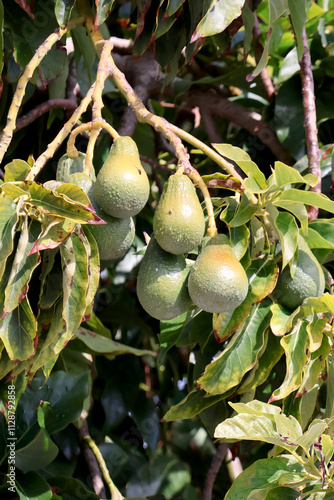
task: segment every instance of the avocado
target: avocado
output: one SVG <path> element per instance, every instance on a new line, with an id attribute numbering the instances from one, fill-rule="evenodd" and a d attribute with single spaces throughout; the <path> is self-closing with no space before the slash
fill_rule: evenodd
<path id="1" fill-rule="evenodd" d="M 97 176 L 94 186 L 94 194 L 97 204 L 108 214 L 117 218 L 125 218 L 132 217 L 140 212 L 143 208 L 148 200 L 150 189 L 149 181 L 146 172 L 141 164 L 138 150 L 136 144 L 131 137 L 125 136 L 120 136 L 115 139 L 108 156 Z"/>
<path id="2" fill-rule="evenodd" d="M 191 269 L 189 274 L 188 285 L 189 294 L 194 303 L 202 310 L 212 313 L 230 313 L 243 302 L 248 292 L 248 281 L 246 273 L 243 267 L 235 256 L 231 246 L 226 243 L 227 239 L 224 235 L 216 235 L 208 240 L 207 244 L 202 250 Z"/>
<path id="3" fill-rule="evenodd" d="M 190 309 L 192 302 L 189 296 L 187 288 L 187 281 L 189 269 L 184 256 L 176 256 L 166 252 L 159 246 L 154 236 L 153 236 L 150 241 L 145 254 L 140 265 L 137 282 L 137 293 L 139 301 L 147 313 L 154 318 L 161 320 L 167 320 L 176 317 Z"/>
<path id="4" fill-rule="evenodd" d="M 280 304 L 288 309 L 293 310 L 297 308 L 307 297 L 318 297 L 324 293 L 325 287 L 325 278 L 320 264 L 313 254 L 304 238 L 300 234 L 298 237 L 298 255 L 296 263 L 296 267 L 293 278 L 291 275 L 290 267 L 286 266 L 279 277 L 275 288 L 272 294 L 273 298 Z"/>
<path id="5" fill-rule="evenodd" d="M 177 255 L 189 252 L 199 245 L 204 235 L 205 229 L 205 220 L 203 211 L 194 186 L 188 176 L 182 173 L 176 173 L 170 176 L 164 186 L 162 194 L 154 215 L 153 222 L 153 230 L 156 240 L 163 249 L 168 252 Z"/>

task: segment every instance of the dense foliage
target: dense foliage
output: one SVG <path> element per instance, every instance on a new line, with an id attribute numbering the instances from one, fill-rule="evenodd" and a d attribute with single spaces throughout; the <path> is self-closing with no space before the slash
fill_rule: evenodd
<path id="1" fill-rule="evenodd" d="M 43 500 L 112 498 L 199 499 L 331 499 L 334 495 L 334 451 L 333 278 L 334 234 L 332 193 L 334 18 L 334 0 L 214 0 L 201 2 L 196 0 L 46 0 L 0 0 L 1 100 L 0 185 L 0 497 Z M 184 314 L 160 321 L 145 311 L 137 294 L 137 276 L 153 231 L 154 217 L 164 186 L 177 170 L 193 181 L 205 216 L 207 235 L 222 233 L 248 276 L 248 290 L 233 311 L 206 312 L 187 301 Z M 148 202 L 129 221 L 131 232 L 123 257 L 108 260 L 100 258 L 103 215 L 91 189 L 118 136 L 129 136 L 134 140 L 150 184 Z M 206 239 L 188 252 L 181 266 L 192 266 L 205 249 Z M 314 104 L 307 85 L 313 73 L 318 131 L 310 126 Z M 299 295 L 282 284 L 287 275 L 300 278 Z"/>

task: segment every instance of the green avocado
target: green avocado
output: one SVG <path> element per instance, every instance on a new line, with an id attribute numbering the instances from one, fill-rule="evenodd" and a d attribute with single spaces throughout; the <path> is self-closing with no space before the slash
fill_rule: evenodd
<path id="1" fill-rule="evenodd" d="M 194 264 L 191 268 L 188 281 L 188 288 L 190 296 L 194 303 L 202 310 L 212 313 L 230 313 L 244 301 L 248 292 L 248 281 L 246 273 L 243 267 L 235 256 L 230 245 L 226 243 L 226 237 L 223 235 L 218 235 L 211 238 L 199 255 Z"/>
<path id="2" fill-rule="evenodd" d="M 177 255 L 189 252 L 201 243 L 205 230 L 205 218 L 194 185 L 187 175 L 179 173 L 170 176 L 164 187 L 160 200 L 154 214 L 153 223 L 153 230 L 156 240 L 163 249 L 168 252 Z"/>
<path id="3" fill-rule="evenodd" d="M 116 138 L 108 156 L 97 176 L 94 186 L 94 194 L 97 204 L 108 214 L 117 218 L 125 218 L 132 217 L 140 212 L 147 202 L 149 196 L 150 188 L 148 177 L 143 167 L 140 162 L 140 158 L 136 144 L 131 137 L 125 136 Z"/>
<path id="4" fill-rule="evenodd" d="M 57 166 L 56 176 L 56 180 L 66 183 L 70 183 L 74 184 L 78 186 L 87 194 L 92 185 L 96 180 L 94 168 L 90 173 L 89 176 L 83 173 L 85 166 L 85 162 L 86 154 L 79 151 L 78 157 L 74 158 L 70 158 L 67 154 L 63 155 L 59 160 Z"/>
<path id="5" fill-rule="evenodd" d="M 298 255 L 296 263 L 296 267 L 293 278 L 291 275 L 290 267 L 286 266 L 278 279 L 277 284 L 272 294 L 275 300 L 280 304 L 291 310 L 296 309 L 307 297 L 318 297 L 324 293 L 325 287 L 325 278 L 320 264 L 313 254 L 304 238 L 298 235 Z"/>
<path id="6" fill-rule="evenodd" d="M 140 265 L 137 282 L 137 293 L 139 301 L 147 313 L 154 318 L 161 320 L 167 320 L 176 317 L 190 309 L 192 302 L 189 296 L 187 288 L 187 280 L 189 272 L 189 268 L 185 260 L 184 256 L 176 256 L 166 252 L 160 247 L 154 237 L 152 237 Z"/>

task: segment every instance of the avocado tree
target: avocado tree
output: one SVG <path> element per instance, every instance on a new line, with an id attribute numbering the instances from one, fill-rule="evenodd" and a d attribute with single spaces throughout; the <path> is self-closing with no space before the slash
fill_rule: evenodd
<path id="1" fill-rule="evenodd" d="M 0 0 L 1 96 L 0 179 L 0 494 L 2 499 L 185 499 L 331 499 L 334 495 L 334 434 L 333 297 L 334 203 L 332 199 L 334 0 L 281 0 L 105 0 Z"/>

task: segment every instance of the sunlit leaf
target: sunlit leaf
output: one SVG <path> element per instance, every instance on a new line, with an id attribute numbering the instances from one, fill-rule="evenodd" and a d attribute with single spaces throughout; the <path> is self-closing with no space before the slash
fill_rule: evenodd
<path id="1" fill-rule="evenodd" d="M 179 403 L 176 405 L 171 407 L 164 416 L 164 422 L 172 421 L 182 419 L 186 419 L 191 418 L 195 416 L 205 409 L 211 406 L 226 397 L 226 395 L 219 395 L 206 397 L 204 396 L 208 396 L 204 390 L 193 390 Z"/>
<path id="2" fill-rule="evenodd" d="M 273 201 L 274 205 L 278 204 L 282 201 L 298 202 L 302 201 L 304 204 L 318 207 L 322 209 L 331 213 L 334 213 L 334 202 L 327 197 L 323 194 L 310 191 L 303 191 L 293 188 L 291 188 L 284 191 L 280 194 L 278 198 Z"/>
<path id="3" fill-rule="evenodd" d="M 282 208 L 292 213 L 299 221 L 301 225 L 301 228 L 306 238 L 308 234 L 308 216 L 307 211 L 305 206 L 302 202 L 282 200 L 275 200 L 275 206 Z"/>
<path id="4" fill-rule="evenodd" d="M 327 427 L 328 429 L 328 425 L 327 423 L 323 421 L 323 422 L 312 422 L 308 429 L 297 441 L 299 445 L 300 446 L 308 453 L 310 448 L 313 444 L 313 443 L 318 441 L 320 435 L 324 432 Z"/>
<path id="5" fill-rule="evenodd" d="M 223 174 L 219 172 L 213 174 L 207 175 L 203 175 L 202 178 L 209 188 L 228 189 L 235 191 L 242 191 L 241 181 L 238 179 L 228 174 Z"/>
<path id="6" fill-rule="evenodd" d="M 306 328 L 307 330 L 309 341 L 309 347 L 308 349 L 310 353 L 316 352 L 320 347 L 323 341 L 324 334 L 324 330 L 327 322 L 327 317 L 319 318 L 316 316 L 313 321 L 308 324 Z"/>
<path id="7" fill-rule="evenodd" d="M 204 374 L 198 381 L 199 387 L 203 389 L 211 395 L 223 394 L 233 387 L 239 384 L 243 376 L 251 369 L 252 365 L 256 362 L 259 351 L 264 342 L 264 332 L 269 323 L 270 309 L 270 301 L 265 301 L 255 305 L 243 328 L 238 331 L 230 341 L 227 347 L 219 357 L 206 367 Z"/>
<path id="8" fill-rule="evenodd" d="M 5 167 L 5 173 L 4 180 L 5 182 L 20 181 L 24 181 L 28 173 L 30 172 L 31 168 L 28 163 L 22 160 L 18 159 L 14 159 L 12 162 L 8 163 Z"/>
<path id="9" fill-rule="evenodd" d="M 241 10 L 245 1 L 243 0 L 211 0 L 209 9 L 197 26 L 195 31 L 192 36 L 191 42 L 195 42 L 198 38 L 210 36 L 220 33 L 236 18 L 241 15 Z"/>
<path id="10" fill-rule="evenodd" d="M 281 344 L 285 352 L 286 360 L 286 373 L 285 378 L 281 386 L 274 391 L 270 399 L 270 402 L 285 398 L 294 391 L 300 387 L 302 380 L 303 369 L 308 359 L 306 352 L 307 342 L 308 335 L 307 337 L 306 325 L 304 322 L 300 322 L 294 329 L 291 334 L 285 335 L 281 340 Z"/>
<path id="11" fill-rule="evenodd" d="M 235 216 L 229 222 L 229 226 L 234 227 L 240 226 L 247 223 L 258 210 L 259 206 L 250 201 L 246 194 L 242 194 L 241 200 L 238 206 Z"/>
<path id="12" fill-rule="evenodd" d="M 308 184 L 314 186 L 318 181 L 316 176 L 312 175 L 312 176 L 304 177 L 294 168 L 286 165 L 280 161 L 275 162 L 274 171 L 276 182 L 275 182 L 280 189 L 288 185 L 297 183 L 304 184 Z"/>
<path id="13" fill-rule="evenodd" d="M 246 225 L 242 225 L 237 227 L 229 227 L 229 231 L 231 244 L 236 257 L 239 260 L 244 256 L 249 246 L 250 234 L 248 227 Z"/>
<path id="14" fill-rule="evenodd" d="M 325 417 L 330 418 L 334 417 L 334 358 L 333 352 L 328 355 L 327 361 L 327 378 L 326 383 L 327 391 L 325 411 Z"/>
<path id="15" fill-rule="evenodd" d="M 96 241 L 90 232 L 88 227 L 84 226 L 79 230 L 81 235 L 83 243 L 86 249 L 87 255 L 88 281 L 88 285 L 86 293 L 86 305 L 88 309 L 85 312 L 85 316 L 90 315 L 89 308 L 93 309 L 92 308 L 95 296 L 98 288 L 100 277 L 99 270 L 100 272 L 100 261 L 98 247 Z"/>
<path id="16" fill-rule="evenodd" d="M 256 259 L 265 253 L 268 253 L 269 248 L 268 235 L 264 225 L 255 215 L 251 219 L 251 232 L 252 236 L 251 241 L 251 258 Z"/>
<path id="17" fill-rule="evenodd" d="M 288 472 L 292 472 L 299 473 L 303 471 L 302 465 L 294 460 L 293 458 L 281 457 L 277 457 L 275 458 L 258 460 L 239 475 L 235 480 L 232 486 L 226 495 L 225 500 L 247 500 L 250 494 L 256 490 L 259 490 L 263 499 L 267 498 L 265 494 L 278 485 L 278 481 L 281 476 Z M 299 497 L 299 492 L 295 492 L 297 496 L 290 497 L 282 496 L 276 498 L 285 498 L 288 500 Z"/>

